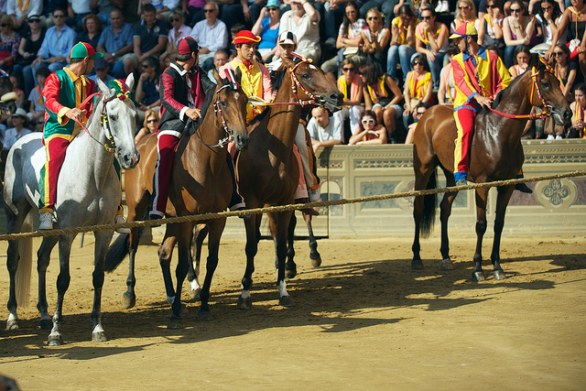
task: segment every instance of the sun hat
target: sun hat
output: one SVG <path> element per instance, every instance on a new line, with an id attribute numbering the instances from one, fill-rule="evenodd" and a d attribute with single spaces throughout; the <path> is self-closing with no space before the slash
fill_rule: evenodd
<path id="1" fill-rule="evenodd" d="M 29 119 L 28 118 L 27 112 L 23 109 L 19 107 L 19 108 L 15 109 L 17 110 L 12 114 L 12 117 L 21 117 L 25 119 Z"/>
<path id="2" fill-rule="evenodd" d="M 70 59 L 82 59 L 87 57 L 96 59 L 97 58 L 101 58 L 105 55 L 100 52 L 96 52 L 92 45 L 88 43 L 80 41 L 72 47 L 70 54 Z"/>
<path id="3" fill-rule="evenodd" d="M 289 31 L 286 31 L 280 34 L 278 42 L 280 44 L 282 44 L 297 45 L 297 39 L 294 33 Z"/>
<path id="4" fill-rule="evenodd" d="M 280 4 L 279 0 L 268 0 L 266 7 L 269 8 L 280 8 L 281 4 Z"/>
<path id="5" fill-rule="evenodd" d="M 249 30 L 240 30 L 236 35 L 233 40 L 233 44 L 244 44 L 259 43 L 261 39 L 259 36 L 257 36 Z"/>
<path id="6" fill-rule="evenodd" d="M 190 36 L 186 36 L 179 41 L 178 46 L 178 54 L 181 55 L 188 55 L 192 53 L 193 52 L 198 53 L 199 51 L 199 46 L 197 42 L 194 38 Z"/>
<path id="7" fill-rule="evenodd" d="M 450 39 L 460 38 L 462 37 L 469 36 L 478 35 L 477 29 L 475 28 L 474 23 L 470 22 L 465 22 L 459 26 L 449 38 Z"/>

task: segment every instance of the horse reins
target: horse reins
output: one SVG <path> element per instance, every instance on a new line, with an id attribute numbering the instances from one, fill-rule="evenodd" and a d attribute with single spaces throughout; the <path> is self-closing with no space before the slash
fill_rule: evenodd
<path id="1" fill-rule="evenodd" d="M 226 121 L 219 103 L 219 93 L 224 89 L 228 88 L 232 88 L 237 89 L 230 84 L 226 84 L 218 89 L 215 93 L 216 97 L 214 104 L 214 111 L 215 115 L 220 117 L 222 127 L 227 136 L 227 137 L 220 139 L 217 144 L 213 145 L 208 145 L 208 147 L 222 147 L 227 144 L 232 140 L 232 133 L 229 128 Z"/>

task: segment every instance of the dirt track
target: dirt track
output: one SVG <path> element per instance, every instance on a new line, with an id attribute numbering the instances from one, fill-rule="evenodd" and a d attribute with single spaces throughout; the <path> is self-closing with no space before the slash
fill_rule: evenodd
<path id="1" fill-rule="evenodd" d="M 265 390 L 284 389 L 382 389 L 439 390 L 469 389 L 583 390 L 586 383 L 586 238 L 582 236 L 562 239 L 504 239 L 502 255 L 508 278 L 500 282 L 490 280 L 479 285 L 469 282 L 474 241 L 452 242 L 452 254 L 458 268 L 451 272 L 439 272 L 439 244 L 435 239 L 423 242 L 424 272 L 410 272 L 410 240 L 324 240 L 319 243 L 324 263 L 320 269 L 311 269 L 305 243 L 297 243 L 299 275 L 287 286 L 297 305 L 290 309 L 279 308 L 274 283 L 272 243 L 261 241 L 253 291 L 254 309 L 245 312 L 234 309 L 244 268 L 243 241 L 224 241 L 220 253 L 221 259 L 213 287 L 212 322 L 195 321 L 196 304 L 188 303 L 182 330 L 165 329 L 169 310 L 165 302 L 155 246 L 141 247 L 138 266 L 137 307 L 128 311 L 121 310 L 120 298 L 125 286 L 127 262 L 106 278 L 103 306 L 105 330 L 110 341 L 100 344 L 90 342 L 92 238 L 88 237 L 84 248 L 74 247 L 71 286 L 65 300 L 64 346 L 53 349 L 44 346 L 48 332 L 37 327 L 37 316 L 34 303 L 20 313 L 22 330 L 15 332 L 0 331 L 0 372 L 15 377 L 23 390 L 99 390 L 244 389 Z M 54 308 L 58 264 L 56 251 L 48 275 L 51 313 Z M 6 320 L 7 274 L 5 267 L 0 268 L 0 318 Z M 0 254 L 5 262 L 5 243 L 0 243 Z"/>

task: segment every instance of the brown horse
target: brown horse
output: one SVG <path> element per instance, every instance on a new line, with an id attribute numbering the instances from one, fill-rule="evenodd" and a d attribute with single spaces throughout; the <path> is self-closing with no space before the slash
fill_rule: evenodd
<path id="1" fill-rule="evenodd" d="M 247 97 L 240 89 L 215 75 L 218 84 L 212 98 L 212 102 L 197 130 L 180 141 L 175 157 L 169 199 L 166 213 L 170 216 L 179 216 L 222 211 L 227 209 L 233 189 L 230 169 L 227 163 L 228 154 L 224 144 L 228 136 L 234 139 L 239 150 L 248 144 L 248 136 L 245 119 Z M 168 224 L 159 252 L 160 261 L 168 300 L 172 304 L 173 316 L 173 328 L 179 324 L 181 304 L 180 302 L 181 286 L 185 278 L 190 260 L 189 250 L 194 223 Z M 128 220 L 133 221 L 145 217 L 151 202 L 153 190 L 153 179 L 157 158 L 157 135 L 149 135 L 139 142 L 138 148 L 143 158 L 136 169 L 127 171 L 125 175 L 125 188 L 128 211 Z M 134 263 L 140 237 L 138 228 L 132 228 L 130 235 L 121 235 L 111 247 L 107 259 L 107 271 L 111 271 L 129 254 L 130 264 L 127 282 L 128 289 L 124 294 L 124 304 L 128 309 L 135 304 L 134 286 L 136 282 L 134 274 Z M 200 314 L 205 315 L 209 310 L 208 303 L 209 291 L 213 274 L 217 265 L 220 239 L 227 219 L 223 218 L 206 222 L 209 233 L 207 272 L 202 292 Z M 179 242 L 179 262 L 177 266 L 177 288 L 174 290 L 169 266 L 175 242 Z"/>
<path id="2" fill-rule="evenodd" d="M 274 105 L 251 133 L 248 148 L 240 153 L 237 162 L 237 174 L 240 193 L 244 196 L 247 206 L 253 208 L 264 206 L 285 205 L 293 202 L 299 176 L 298 165 L 293 152 L 293 146 L 302 108 L 300 104 Z M 281 82 L 275 101 L 279 103 L 288 102 L 300 102 L 305 99 L 312 103 L 322 105 L 335 112 L 342 103 L 342 95 L 337 88 L 336 84 L 326 78 L 323 72 L 317 67 L 306 60 L 295 64 L 290 59 L 283 59 L 284 70 L 280 71 Z M 278 270 L 277 282 L 280 296 L 280 304 L 284 306 L 294 305 L 285 288 L 285 260 L 287 253 L 287 234 L 292 212 L 268 213 L 270 231 L 274 241 L 276 253 L 276 266 Z M 254 269 L 254 258 L 257 253 L 261 215 L 254 215 L 244 221 L 247 235 L 246 250 L 247 261 L 245 273 L 242 281 L 243 289 L 238 301 L 239 308 L 246 309 L 250 308 L 252 301 L 249 292 L 251 288 Z"/>
<path id="3" fill-rule="evenodd" d="M 471 155 L 469 179 L 477 183 L 515 178 L 521 171 L 524 158 L 523 150 L 520 141 L 528 116 L 533 106 L 541 107 L 559 124 L 569 124 L 571 114 L 568 103 L 561 91 L 559 81 L 546 65 L 535 57 L 530 65 L 529 70 L 512 82 L 510 86 L 501 93 L 495 109 L 499 114 L 484 110 L 476 116 L 475 131 L 471 147 Z M 433 189 L 436 185 L 436 167 L 440 166 L 445 175 L 448 188 L 456 185 L 453 174 L 454 154 L 454 141 L 457 133 L 453 115 L 453 106 L 439 105 L 428 109 L 417 126 L 414 136 L 413 160 L 416 190 Z M 423 269 L 420 253 L 419 235 L 428 236 L 433 226 L 435 215 L 436 199 L 435 195 L 415 196 L 414 207 L 415 234 L 412 248 L 413 254 L 412 269 Z M 505 275 L 500 265 L 500 245 L 506 209 L 515 186 L 498 187 L 493 246 L 491 257 L 495 279 L 504 279 Z M 477 188 L 476 195 L 477 220 L 476 224 L 477 244 L 473 260 L 475 268 L 472 278 L 475 282 L 486 279 L 482 270 L 482 240 L 487 227 L 486 212 L 488 188 Z M 449 254 L 448 223 L 452 205 L 458 191 L 445 193 L 441 203 L 441 241 L 442 269 L 453 269 Z M 510 118 L 504 113 L 511 113 L 525 118 Z"/>

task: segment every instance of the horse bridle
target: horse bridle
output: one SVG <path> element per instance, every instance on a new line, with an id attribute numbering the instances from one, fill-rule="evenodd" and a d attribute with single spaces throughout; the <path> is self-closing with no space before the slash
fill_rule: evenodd
<path id="1" fill-rule="evenodd" d="M 209 147 L 216 148 L 221 148 L 231 142 L 233 137 L 233 133 L 230 129 L 224 116 L 224 114 L 220 106 L 220 102 L 219 95 L 221 91 L 227 88 L 237 89 L 236 85 L 232 83 L 221 86 L 215 93 L 216 97 L 214 103 L 214 113 L 220 120 L 222 129 L 225 131 L 226 137 L 220 139 L 217 144 L 211 145 L 205 144 Z"/>
<path id="2" fill-rule="evenodd" d="M 292 90 L 294 99 L 298 105 L 303 107 L 309 105 L 314 105 L 319 102 L 319 104 L 324 104 L 324 99 L 316 96 L 313 92 L 310 91 L 300 82 L 295 73 L 298 67 L 302 64 L 311 64 L 310 60 L 295 53 L 291 54 L 302 60 L 294 65 L 290 72 L 292 84 Z M 300 99 L 298 93 L 298 89 L 301 89 L 303 93 L 307 95 L 309 98 L 308 100 L 304 100 Z"/>

